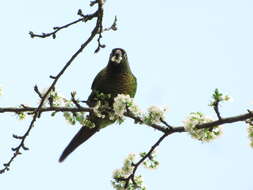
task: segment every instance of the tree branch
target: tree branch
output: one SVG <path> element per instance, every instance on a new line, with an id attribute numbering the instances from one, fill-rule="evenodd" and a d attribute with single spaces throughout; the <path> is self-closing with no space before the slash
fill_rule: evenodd
<path id="1" fill-rule="evenodd" d="M 150 149 L 147 154 L 140 159 L 136 164 L 133 164 L 133 172 L 126 178 L 119 178 L 118 180 L 126 181 L 126 188 L 131 180 L 135 184 L 134 178 L 136 172 L 138 168 L 146 159 L 150 157 L 155 148 L 158 147 L 161 142 L 168 136 L 174 133 L 182 132 L 186 132 L 184 126 L 173 127 L 163 120 L 160 122 L 165 125 L 152 124 L 148 124 L 144 123 L 142 119 L 133 115 L 128 111 L 124 115 L 132 119 L 136 122 L 134 123 L 139 123 L 147 125 L 164 133 L 163 134 Z M 75 105 L 78 106 L 74 108 L 62 107 L 43 107 L 39 108 L 33 107 L 24 106 L 24 105 L 20 108 L 7 107 L 5 108 L 0 108 L 0 113 L 15 112 L 13 113 L 30 112 L 37 114 L 44 112 L 70 112 L 74 113 L 79 112 L 92 112 L 94 108 L 87 108 Z M 212 128 L 216 126 L 224 124 L 237 122 L 242 121 L 246 121 L 253 118 L 253 112 L 248 110 L 247 113 L 230 117 L 218 119 L 218 120 L 202 124 L 196 126 L 197 129 Z M 13 137 L 21 140 L 20 146 L 13 148 L 14 154 L 9 163 L 4 164 L 5 170 L 9 170 L 9 165 L 16 156 L 20 154 L 20 149 L 29 150 L 24 144 L 25 139 L 29 133 L 29 130 L 24 136 L 20 136 L 14 135 Z M 75 100 L 74 95 L 72 92 L 72 101 Z M 34 119 L 35 115 L 33 118 Z"/>
<path id="2" fill-rule="evenodd" d="M 91 112 L 93 110 L 92 108 L 84 107 L 73 108 L 65 107 L 44 107 L 40 108 L 39 112 L 71 112 Z M 10 112 L 14 113 L 29 112 L 35 112 L 37 108 L 38 107 L 30 107 L 26 106 L 21 108 L 10 107 L 0 108 L 0 113 L 6 113 Z"/>
<path id="3" fill-rule="evenodd" d="M 135 174 L 138 168 L 147 158 L 151 157 L 152 153 L 155 149 L 155 148 L 159 146 L 162 141 L 170 134 L 172 133 L 169 132 L 165 133 L 155 142 L 155 143 L 150 149 L 147 154 L 140 159 L 137 163 L 133 163 L 133 170 L 131 174 L 126 178 L 122 178 L 118 180 L 122 180 L 126 181 L 125 188 L 127 188 L 129 184 L 130 180 L 136 185 L 135 178 Z"/>
<path id="4" fill-rule="evenodd" d="M 246 121 L 248 119 L 253 118 L 253 112 L 248 112 L 250 113 L 247 113 L 240 115 L 224 118 L 222 118 L 222 119 L 210 122 L 199 125 L 196 126 L 197 129 L 211 128 L 216 126 L 225 124 L 238 122 L 241 121 Z M 186 132 L 183 126 L 181 126 L 173 128 L 172 133 L 177 132 Z"/>
<path id="5" fill-rule="evenodd" d="M 18 146 L 11 149 L 14 151 L 13 155 L 7 163 L 3 164 L 4 168 L 0 170 L 0 173 L 4 173 L 4 172 L 9 170 L 10 165 L 16 157 L 20 154 L 21 154 L 21 149 L 26 150 L 25 141 L 28 136 L 41 112 L 41 109 L 47 97 L 52 89 L 53 89 L 60 78 L 75 59 L 84 49 L 95 37 L 100 31 L 101 27 L 102 27 L 103 15 L 103 3 L 105 3 L 101 0 L 95 1 L 98 5 L 97 14 L 92 17 L 93 18 L 97 18 L 96 24 L 89 37 L 74 54 L 65 65 L 62 69 L 53 79 L 53 81 L 47 91 L 43 96 L 38 106 L 34 111 L 33 117 L 31 122 L 27 130 L 24 135 L 19 138 L 20 142 Z M 63 26 L 62 28 L 66 28 L 66 26 L 70 26 L 74 23 Z M 52 34 L 50 35 L 54 35 L 56 34 Z M 55 30 L 57 31 L 61 30 L 59 29 L 60 30 Z"/>
<path id="6" fill-rule="evenodd" d="M 68 27 L 78 23 L 82 21 L 82 22 L 86 22 L 93 19 L 94 18 L 98 16 L 98 14 L 99 10 L 98 10 L 91 14 L 87 15 L 83 15 L 81 10 L 79 9 L 77 14 L 83 18 L 80 18 L 76 20 L 62 26 L 53 27 L 53 32 L 38 34 L 36 34 L 31 31 L 29 33 L 31 38 L 36 38 L 34 37 L 42 38 L 46 38 L 52 36 L 54 40 L 56 37 L 56 33 L 63 29 L 68 28 Z"/>
<path id="7" fill-rule="evenodd" d="M 149 125 L 152 127 L 163 132 L 164 133 L 153 146 L 149 149 L 148 153 L 144 156 L 135 164 L 133 162 L 133 170 L 131 174 L 128 177 L 124 178 L 118 178 L 117 180 L 121 181 L 125 181 L 125 189 L 129 186 L 130 180 L 136 185 L 135 178 L 135 174 L 139 166 L 147 159 L 151 157 L 152 153 L 166 137 L 174 133 L 181 132 L 186 132 L 185 128 L 182 126 L 177 127 L 173 127 L 169 125 L 164 121 L 161 122 L 168 128 L 164 128 L 163 126 L 157 126 Z M 249 111 L 248 112 L 248 113 L 236 116 L 224 118 L 219 118 L 218 120 L 206 123 L 199 125 L 196 126 L 197 129 L 212 128 L 219 125 L 241 121 L 245 121 L 253 118 L 253 112 Z M 131 116 L 127 116 L 135 120 L 137 120 L 138 122 L 142 121 L 138 118 L 135 118 Z"/>
<path id="8" fill-rule="evenodd" d="M 128 112 L 124 114 L 127 117 L 133 119 L 135 123 L 145 124 L 146 125 L 157 130 L 167 134 L 186 132 L 184 126 L 174 126 L 168 125 L 166 121 L 160 121 L 165 125 L 151 124 L 147 124 L 143 122 L 141 118 L 135 116 L 129 112 Z M 220 125 L 242 121 L 246 121 L 248 119 L 252 119 L 253 117 L 253 113 L 252 111 L 248 111 L 247 113 L 230 117 L 228 117 L 217 120 L 199 125 L 196 126 L 197 129 L 211 128 Z M 39 109 L 39 113 L 46 112 L 70 112 L 74 113 L 79 112 L 92 112 L 93 108 L 79 106 L 75 105 L 78 107 L 68 108 L 70 107 L 43 107 Z M 0 107 L 0 113 L 12 113 L 31 112 L 37 112 L 35 111 L 39 108 L 33 107 L 21 105 L 23 106 L 19 108 L 13 107 Z"/>
<path id="9" fill-rule="evenodd" d="M 180 132 L 186 132 L 184 126 L 174 126 L 168 125 L 166 121 L 161 122 L 165 125 L 153 124 L 148 124 L 144 123 L 140 117 L 135 116 L 129 112 L 128 112 L 124 114 L 124 115 L 129 118 L 133 119 L 135 123 L 145 124 L 146 125 L 159 131 L 167 134 L 168 133 L 170 134 Z M 245 121 L 253 118 L 253 112 L 251 111 L 247 111 L 247 113 L 230 117 L 223 118 L 219 120 L 217 120 L 199 125 L 196 126 L 197 129 L 211 128 L 216 126 L 225 124 L 238 122 L 243 121 Z M 71 108 L 67 107 L 53 107 L 49 106 L 51 107 L 41 107 L 39 110 L 40 113 L 45 112 L 74 112 L 72 113 L 81 112 L 92 112 L 94 108 L 85 107 L 79 106 L 81 107 L 75 107 Z M 31 112 L 36 112 L 37 108 L 38 107 L 33 107 L 21 105 L 23 106 L 19 108 L 13 107 L 0 107 L 0 113 L 12 113 Z"/>

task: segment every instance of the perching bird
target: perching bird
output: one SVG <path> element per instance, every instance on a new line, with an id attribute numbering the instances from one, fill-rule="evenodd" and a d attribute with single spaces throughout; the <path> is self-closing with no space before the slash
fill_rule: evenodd
<path id="1" fill-rule="evenodd" d="M 95 106 L 97 101 L 96 94 L 98 93 L 111 94 L 111 98 L 108 100 L 110 105 L 112 105 L 113 99 L 118 95 L 116 94 L 121 94 L 130 95 L 130 97 L 134 97 L 136 92 L 137 86 L 137 82 L 136 78 L 133 74 L 130 69 L 126 52 L 120 48 L 112 49 L 107 66 L 98 73 L 93 82 L 91 87 L 92 91 L 89 97 L 87 102 L 90 107 Z M 80 145 L 87 140 L 98 131 L 103 128 L 115 122 L 109 119 L 109 115 L 104 118 L 98 118 L 94 113 L 90 113 L 88 117 L 90 121 L 94 123 L 96 127 L 92 128 L 83 126 L 70 142 L 63 152 L 59 160 L 61 162 L 72 152 Z"/>

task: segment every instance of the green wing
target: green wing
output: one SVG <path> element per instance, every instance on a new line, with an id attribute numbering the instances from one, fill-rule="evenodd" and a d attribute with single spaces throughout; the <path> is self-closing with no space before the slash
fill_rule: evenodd
<path id="1" fill-rule="evenodd" d="M 100 90 L 98 89 L 102 82 L 103 82 L 105 75 L 105 68 L 103 69 L 98 73 L 93 81 L 91 88 L 93 90 Z"/>
<path id="2" fill-rule="evenodd" d="M 133 98 L 135 96 L 137 88 L 137 80 L 135 76 L 131 73 L 131 80 L 128 82 L 130 82 L 129 93 L 128 94 Z"/>
<path id="3" fill-rule="evenodd" d="M 133 75 L 132 74 L 133 78 L 133 92 L 129 95 L 132 97 L 134 97 L 136 93 L 137 89 L 137 78 Z"/>
<path id="4" fill-rule="evenodd" d="M 98 73 L 93 81 L 92 85 L 91 87 L 92 91 L 88 98 L 88 105 L 90 106 L 94 106 L 95 102 L 94 103 L 94 99 L 96 95 L 96 91 L 97 91 L 101 90 L 99 88 L 100 85 L 101 87 L 101 84 L 104 78 L 105 73 L 105 69 L 102 70 Z"/>

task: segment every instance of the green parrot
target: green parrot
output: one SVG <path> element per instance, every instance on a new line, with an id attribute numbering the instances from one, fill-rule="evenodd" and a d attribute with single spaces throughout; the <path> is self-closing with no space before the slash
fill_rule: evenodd
<path id="1" fill-rule="evenodd" d="M 107 100 L 110 106 L 113 104 L 114 97 L 115 97 L 119 94 L 123 94 L 128 95 L 133 98 L 135 96 L 137 87 L 137 81 L 130 68 L 125 50 L 119 48 L 115 48 L 111 52 L 107 66 L 98 73 L 95 78 L 93 82 L 91 87 L 92 91 L 89 97 L 88 96 L 87 104 L 91 107 L 95 106 L 98 100 L 96 97 L 98 93 L 110 94 L 110 98 Z M 115 121 L 109 119 L 108 115 L 105 116 L 105 118 L 101 118 L 97 117 L 93 112 L 88 115 L 88 119 L 95 124 L 95 128 L 90 128 L 85 126 L 81 127 L 79 131 L 74 137 L 65 149 L 59 159 L 59 162 L 61 162 L 72 152 L 80 145 L 101 129 L 115 122 Z"/>

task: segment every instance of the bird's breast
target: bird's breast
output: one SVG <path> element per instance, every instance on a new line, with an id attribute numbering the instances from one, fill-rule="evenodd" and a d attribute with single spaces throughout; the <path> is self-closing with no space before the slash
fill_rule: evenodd
<path id="1" fill-rule="evenodd" d="M 134 78 L 131 74 L 125 73 L 120 73 L 122 74 L 117 74 L 105 77 L 102 85 L 99 86 L 98 89 L 100 91 L 107 94 L 115 94 L 113 95 L 120 94 L 127 94 L 132 95 L 132 94 L 134 90 Z"/>

